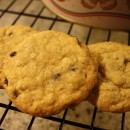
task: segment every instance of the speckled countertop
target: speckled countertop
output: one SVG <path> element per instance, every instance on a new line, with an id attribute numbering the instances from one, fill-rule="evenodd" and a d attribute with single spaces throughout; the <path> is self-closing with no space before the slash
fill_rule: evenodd
<path id="1" fill-rule="evenodd" d="M 28 6 L 26 6 L 30 0 L 0 0 L 0 27 L 2 26 L 14 24 L 21 24 L 30 26 L 41 31 L 51 29 L 64 32 L 67 33 L 69 30 L 72 24 L 68 22 L 63 21 L 62 19 L 57 17 L 44 7 L 40 0 L 32 0 Z M 70 34 L 76 36 L 80 41 L 85 42 L 87 41 L 89 45 L 90 44 L 97 42 L 105 41 L 109 38 L 107 37 L 110 36 L 109 39 L 112 41 L 120 42 L 126 44 L 128 43 L 128 38 L 129 34 L 127 32 L 121 31 L 111 31 L 93 28 L 88 27 L 75 24 L 73 24 Z M 32 116 L 26 114 L 11 110 L 10 109 L 5 117 L 5 118 L 0 127 L 1 129 L 10 130 L 25 130 L 27 129 L 31 119 L 32 119 Z M 94 108 L 86 101 L 85 101 L 81 103 L 81 104 L 74 108 L 68 110 L 66 118 L 66 120 L 74 121 L 80 123 L 87 124 L 85 125 L 90 125 L 92 121 L 92 119 Z M 97 111 L 96 117 L 95 119 L 94 126 L 110 130 L 120 130 L 121 128 L 121 120 L 122 114 L 116 114 Z M 38 117 L 36 117 L 34 121 L 32 126 L 32 130 L 58 130 L 60 125 L 60 123 L 58 122 L 45 119 Z M 0 91 L 0 103 L 6 104 L 10 103 L 8 97 L 2 88 Z M 125 130 L 130 130 L 130 112 L 127 112 L 125 116 Z M 83 130 L 83 128 L 81 128 L 70 125 L 65 124 L 62 130 Z M 1 107 L 0 108 L 0 119 L 5 111 L 5 108 Z M 59 114 L 54 117 L 62 118 L 63 116 L 63 112 Z M 12 3 L 12 4 L 4 13 L 3 11 Z M 54 18 L 59 19 L 54 22 Z M 36 16 L 39 14 L 40 17 L 36 18 Z M 19 15 L 21 11 L 22 13 L 23 14 Z M 38 13 L 41 12 L 40 14 Z"/>

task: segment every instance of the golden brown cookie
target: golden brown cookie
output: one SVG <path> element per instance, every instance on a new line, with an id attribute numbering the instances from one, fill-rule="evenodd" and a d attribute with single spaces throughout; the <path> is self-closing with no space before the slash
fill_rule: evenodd
<path id="1" fill-rule="evenodd" d="M 3 88 L 3 85 L 1 81 L 2 73 L 2 61 L 4 56 L 13 48 L 18 44 L 22 42 L 23 40 L 36 33 L 37 33 L 37 31 L 29 27 L 24 26 L 20 25 L 15 25 L 17 26 L 9 26 L 0 28 L 0 88 Z"/>
<path id="2" fill-rule="evenodd" d="M 85 7 L 91 9 L 95 8 L 95 7 L 97 4 L 98 0 L 81 0 L 81 4 Z"/>
<path id="3" fill-rule="evenodd" d="M 107 10 L 109 10 L 115 8 L 117 5 L 117 0 L 99 0 L 100 4 L 102 9 Z"/>
<path id="4" fill-rule="evenodd" d="M 125 112 L 130 110 L 130 47 L 126 45 L 118 44 L 120 43 L 109 42 L 105 42 L 103 43 L 99 43 L 91 45 L 89 45 L 90 52 L 93 54 L 94 54 L 98 55 L 99 63 L 99 68 L 98 81 L 94 88 L 90 94 L 88 100 L 90 102 L 100 110 L 104 111 L 115 112 Z"/>
<path id="5" fill-rule="evenodd" d="M 51 31 L 45 31 L 32 36 L 25 40 L 19 45 L 12 50 L 9 55 L 5 58 L 3 70 L 5 75 L 5 88 L 10 98 L 17 108 L 22 111 L 29 114 L 37 116 L 48 116 L 56 114 L 69 107 L 78 104 L 82 101 L 86 99 L 94 85 L 96 81 L 97 77 L 97 65 L 93 61 L 89 52 L 88 48 L 84 45 L 79 44 L 77 39 L 61 32 Z"/>

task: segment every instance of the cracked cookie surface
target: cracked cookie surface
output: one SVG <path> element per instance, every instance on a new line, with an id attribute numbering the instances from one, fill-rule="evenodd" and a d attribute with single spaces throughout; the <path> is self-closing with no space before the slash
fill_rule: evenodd
<path id="1" fill-rule="evenodd" d="M 2 65 L 3 59 L 6 54 L 8 54 L 8 52 L 18 44 L 20 44 L 22 41 L 30 36 L 31 36 L 36 33 L 37 33 L 37 31 L 29 27 L 20 25 L 16 25 L 14 26 L 8 26 L 0 28 L 0 88 L 3 88 L 3 84 L 1 80 L 1 79 L 3 75 L 2 74 Z"/>
<path id="2" fill-rule="evenodd" d="M 91 93 L 88 99 L 90 102 L 100 110 L 104 111 L 117 112 L 125 112 L 130 110 L 130 47 L 126 45 L 118 44 L 120 43 L 109 42 L 105 42 L 103 43 L 99 43 L 91 45 L 89 45 L 89 49 L 92 54 L 94 54 L 98 55 L 99 63 L 99 68 L 98 81 Z"/>
<path id="3" fill-rule="evenodd" d="M 52 31 L 45 31 L 32 36 L 27 39 L 22 43 L 12 50 L 6 58 L 4 62 L 5 84 L 4 88 L 7 92 L 10 98 L 17 108 L 24 112 L 37 116 L 48 116 L 56 114 L 69 107 L 78 104 L 82 101 L 86 99 L 90 91 L 93 87 L 96 81 L 97 77 L 97 66 L 92 59 L 88 49 L 86 45 L 80 44 L 76 38 L 60 32 Z"/>

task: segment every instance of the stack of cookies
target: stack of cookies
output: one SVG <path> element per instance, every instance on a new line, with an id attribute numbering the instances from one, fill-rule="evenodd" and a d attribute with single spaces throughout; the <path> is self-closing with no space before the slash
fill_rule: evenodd
<path id="1" fill-rule="evenodd" d="M 130 47 L 116 43 L 109 42 L 103 43 L 99 43 L 87 46 L 84 44 L 79 42 L 76 37 L 70 36 L 61 32 L 53 31 L 46 31 L 40 32 L 24 26 L 11 26 L 9 27 L 4 27 L 0 29 L 0 61 L 0 86 L 4 88 L 8 95 L 10 99 L 14 104 L 17 108 L 23 112 L 36 116 L 40 116 L 44 117 L 53 115 L 57 114 L 63 110 L 70 107 L 77 105 L 81 102 L 87 99 L 89 101 L 100 110 L 114 112 L 124 112 L 129 110 L 129 102 L 130 96 L 129 92 L 130 84 Z"/>

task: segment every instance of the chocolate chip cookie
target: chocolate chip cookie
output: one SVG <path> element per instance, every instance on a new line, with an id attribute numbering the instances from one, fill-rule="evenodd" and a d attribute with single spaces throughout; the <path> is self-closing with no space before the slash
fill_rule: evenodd
<path id="1" fill-rule="evenodd" d="M 130 110 L 130 47 L 126 45 L 121 44 L 112 42 L 106 42 L 102 43 L 99 43 L 91 45 L 89 45 L 90 52 L 93 54 L 94 54 L 98 55 L 99 63 L 99 68 L 98 81 L 94 88 L 90 94 L 89 99 L 88 97 L 89 102 L 90 102 L 100 110 L 104 111 L 115 112 L 125 112 Z"/>
<path id="2" fill-rule="evenodd" d="M 53 31 L 45 31 L 36 34 L 28 38 L 11 50 L 9 55 L 5 58 L 3 66 L 3 71 L 5 75 L 4 83 L 4 87 L 10 98 L 16 107 L 20 110 L 26 113 L 36 116 L 42 116 L 44 117 L 54 115 L 71 106 L 76 105 L 87 98 L 95 83 L 97 79 L 97 66 L 94 62 L 92 58 L 86 45 L 80 44 L 76 38 L 68 35 L 61 32 Z"/>

